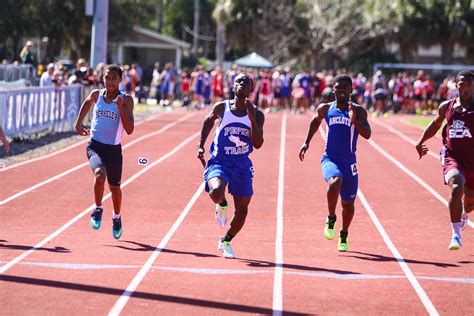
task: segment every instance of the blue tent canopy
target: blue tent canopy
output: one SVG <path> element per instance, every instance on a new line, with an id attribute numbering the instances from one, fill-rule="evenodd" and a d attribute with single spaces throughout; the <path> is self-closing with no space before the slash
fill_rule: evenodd
<path id="1" fill-rule="evenodd" d="M 239 66 L 245 67 L 262 68 L 270 68 L 274 67 L 274 64 L 260 55 L 254 52 L 250 54 L 236 60 L 233 62 Z"/>

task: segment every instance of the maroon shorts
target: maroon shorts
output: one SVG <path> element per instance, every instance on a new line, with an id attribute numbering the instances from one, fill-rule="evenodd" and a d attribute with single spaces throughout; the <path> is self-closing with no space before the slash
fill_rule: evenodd
<path id="1" fill-rule="evenodd" d="M 448 152 L 444 147 L 441 151 L 440 156 L 442 165 L 444 180 L 447 185 L 447 181 L 446 176 L 454 175 L 458 174 L 456 170 L 464 176 L 465 180 L 465 186 L 470 189 L 474 191 L 474 170 L 463 167 L 462 163 L 458 162 L 455 158 L 450 155 L 449 150 Z"/>

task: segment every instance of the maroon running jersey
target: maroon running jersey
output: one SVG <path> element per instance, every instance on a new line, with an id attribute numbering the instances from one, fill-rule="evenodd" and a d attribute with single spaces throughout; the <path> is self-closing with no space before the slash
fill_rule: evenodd
<path id="1" fill-rule="evenodd" d="M 449 153 L 459 164 L 468 169 L 474 170 L 474 108 L 469 109 L 468 111 L 460 112 L 454 110 L 454 106 L 456 102 L 456 98 L 449 101 L 449 102 L 446 112 L 446 125 L 444 126 L 442 134 L 443 144 Z"/>

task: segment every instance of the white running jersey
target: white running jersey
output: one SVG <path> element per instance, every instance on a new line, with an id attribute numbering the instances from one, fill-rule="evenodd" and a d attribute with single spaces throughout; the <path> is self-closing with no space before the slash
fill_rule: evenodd
<path id="1" fill-rule="evenodd" d="M 229 100 L 225 100 L 225 109 L 220 124 L 216 127 L 213 141 L 210 148 L 210 152 L 212 156 L 221 159 L 231 160 L 240 159 L 248 156 L 253 150 L 251 135 L 251 123 L 248 115 L 241 117 L 235 115 L 231 112 Z"/>

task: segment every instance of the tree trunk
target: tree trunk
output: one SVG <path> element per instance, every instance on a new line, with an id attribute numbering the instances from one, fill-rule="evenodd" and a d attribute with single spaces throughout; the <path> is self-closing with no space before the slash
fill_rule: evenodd
<path id="1" fill-rule="evenodd" d="M 450 41 L 442 41 L 441 44 L 441 52 L 442 54 L 441 59 L 441 63 L 444 64 L 451 64 L 453 63 L 453 59 L 454 45 L 455 45 L 454 41 L 448 40 Z"/>

